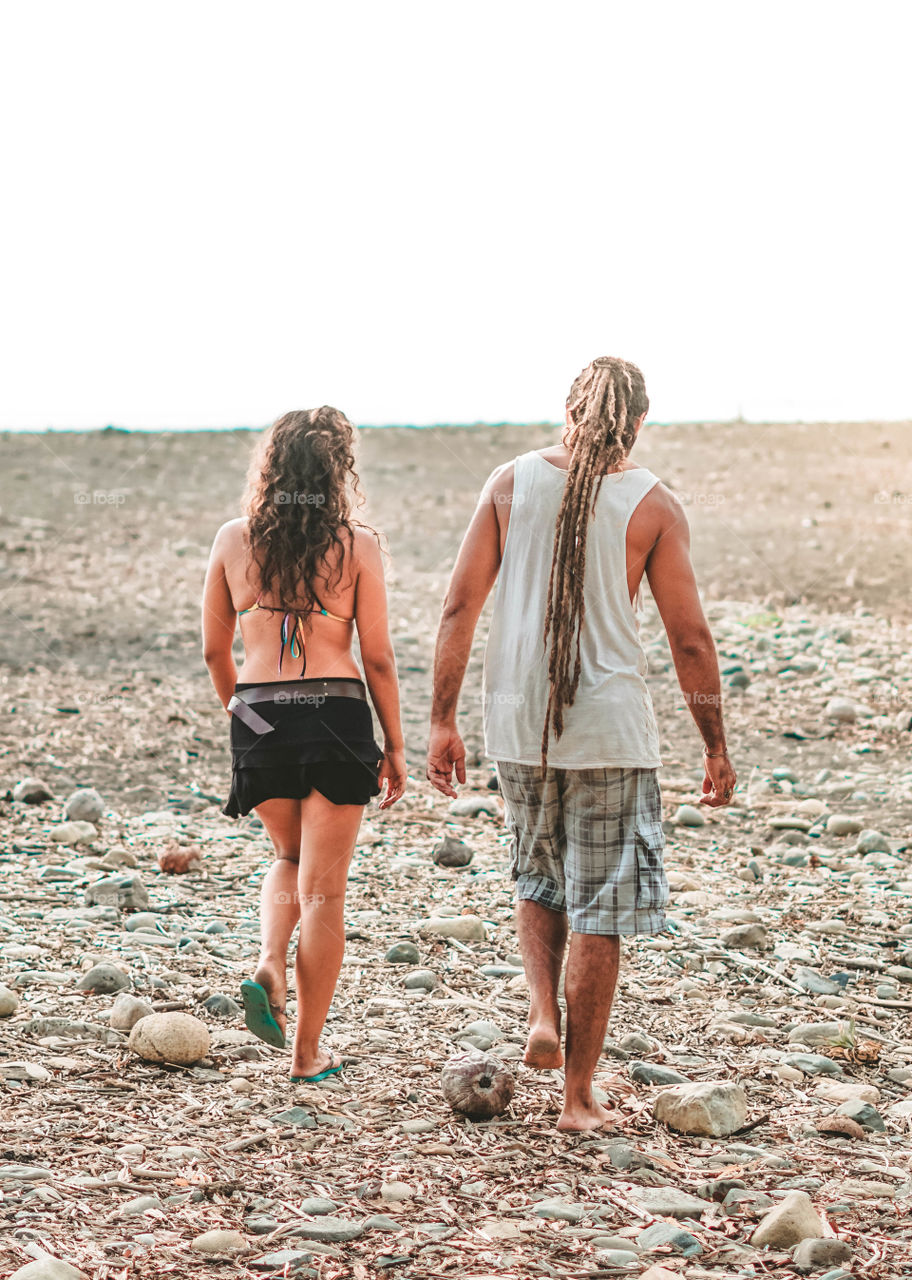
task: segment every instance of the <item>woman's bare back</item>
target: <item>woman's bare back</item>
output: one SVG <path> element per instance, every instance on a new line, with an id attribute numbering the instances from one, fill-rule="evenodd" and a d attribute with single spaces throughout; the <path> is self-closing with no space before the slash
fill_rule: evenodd
<path id="1" fill-rule="evenodd" d="M 290 615 L 261 586 L 258 569 L 247 544 L 245 519 L 238 519 L 225 526 L 224 571 L 233 604 L 239 618 L 246 655 L 237 676 L 239 682 L 263 682 L 304 677 L 360 678 L 361 674 L 352 651 L 357 602 L 357 589 L 363 538 L 374 536 L 365 530 L 355 529 L 351 551 L 342 553 L 341 575 L 338 560 L 329 565 L 321 580 L 313 584 L 317 599 L 327 614 L 306 611 L 302 599 L 297 618 Z M 284 650 L 282 644 L 283 625 L 287 629 Z"/>

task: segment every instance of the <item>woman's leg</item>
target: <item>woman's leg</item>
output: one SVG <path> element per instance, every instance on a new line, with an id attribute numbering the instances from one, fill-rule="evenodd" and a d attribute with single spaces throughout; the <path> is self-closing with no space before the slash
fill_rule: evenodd
<path id="1" fill-rule="evenodd" d="M 316 790 L 300 803 L 300 858 L 298 876 L 300 927 L 296 964 L 297 1020 L 291 1076 L 312 1076 L 325 1069 L 331 1062 L 330 1054 L 319 1049 L 319 1040 L 334 993 L 344 953 L 344 907 L 348 870 L 363 812 L 363 805 L 334 805 Z"/>
<path id="2" fill-rule="evenodd" d="M 301 801 L 294 799 L 269 799 L 255 808 L 274 845 L 275 861 L 263 879 L 261 890 L 261 953 L 253 979 L 266 990 L 275 1020 L 284 1032 L 286 1025 L 285 1009 L 287 980 L 286 974 L 288 946 L 300 915 L 297 893 L 298 862 L 301 842 Z"/>

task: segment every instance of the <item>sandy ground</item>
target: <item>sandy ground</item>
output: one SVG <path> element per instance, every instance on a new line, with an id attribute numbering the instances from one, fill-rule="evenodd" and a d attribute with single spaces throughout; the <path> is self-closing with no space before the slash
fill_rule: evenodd
<path id="1" fill-rule="evenodd" d="M 643 623 L 662 741 L 674 928 L 667 938 L 629 945 L 602 1082 L 625 1095 L 619 1132 L 636 1158 L 622 1167 L 609 1146 L 554 1135 L 560 1079 L 518 1064 L 525 1007 L 523 977 L 482 974 L 483 966 L 516 964 L 500 813 L 457 818 L 421 778 L 433 632 L 450 565 L 484 477 L 499 462 L 554 438 L 542 427 L 364 431 L 359 456 L 369 519 L 388 536 L 390 594 L 413 786 L 401 808 L 367 815 L 351 878 L 349 955 L 327 1032 L 356 1062 L 334 1089 L 291 1091 L 280 1051 L 250 1056 L 238 1018 L 218 1019 L 202 1003 L 213 991 L 234 995 L 255 950 L 256 890 L 268 849 L 255 820 L 234 825 L 217 812 L 228 778 L 227 726 L 199 657 L 198 599 L 209 545 L 219 522 L 235 516 L 253 433 L 0 435 L 0 609 L 0 794 L 30 774 L 44 779 L 54 799 L 34 807 L 0 799 L 0 981 L 16 990 L 20 1005 L 0 1026 L 0 1083 L 8 1110 L 7 1164 L 44 1169 L 46 1178 L 0 1172 L 0 1254 L 7 1273 L 44 1249 L 93 1275 L 283 1274 L 275 1251 L 299 1251 L 287 1264 L 325 1276 L 615 1275 L 599 1241 L 667 1219 L 642 1204 L 644 1187 L 694 1190 L 723 1175 L 774 1201 L 793 1187 L 809 1192 L 827 1235 L 847 1242 L 860 1275 L 907 1275 L 912 1178 L 904 1069 L 912 1060 L 906 981 L 912 976 L 912 776 L 904 717 L 912 707 L 908 555 L 912 500 L 912 434 L 908 425 L 697 425 L 648 428 L 635 455 L 677 490 L 693 522 L 694 556 L 725 673 L 729 734 L 742 784 L 733 809 L 694 829 L 673 822 L 678 803 L 695 797 L 700 754 L 653 610 Z M 214 1033 L 208 1063 L 183 1071 L 142 1066 L 119 1040 L 34 1025 L 39 1017 L 69 1017 L 101 1028 L 112 998 L 75 991 L 75 979 L 99 957 L 123 966 L 137 994 L 200 1015 Z M 729 1142 L 678 1137 L 651 1116 L 656 1088 L 630 1084 L 630 1053 L 697 1079 L 744 1082 L 753 1130 Z M 685 1260 L 672 1244 L 639 1255 L 630 1275 L 657 1264 L 686 1276 L 797 1275 L 787 1250 L 761 1254 L 748 1243 L 765 1205 L 723 1208 L 710 1193 L 704 1214 L 681 1219 L 703 1250 Z M 439 1095 L 437 1072 L 473 1018 L 497 1023 L 494 1049 L 517 1073 L 517 1102 L 505 1120 L 480 1128 L 452 1118 Z M 836 1109 L 813 1075 L 782 1070 L 796 1026 L 838 1020 L 814 1051 L 834 1056 L 843 1079 L 877 1089 L 885 1130 L 828 1134 L 817 1127 Z M 137 948 L 121 917 L 85 914 L 85 888 L 124 852 L 134 860 L 171 943 Z M 96 786 L 109 806 L 93 842 L 75 849 L 53 842 L 66 796 L 77 786 Z M 480 637 L 467 680 L 462 723 L 473 760 L 469 793 L 490 801 L 479 718 Z M 441 984 L 431 995 L 407 992 L 385 953 L 398 940 L 413 940 Z M 419 922 L 437 909 L 479 915 L 488 937 L 461 949 L 426 934 Z M 221 1263 L 188 1251 L 191 1239 L 212 1226 L 242 1231 L 249 1250 Z M 182 878 L 159 874 L 154 856 L 169 840 L 201 848 L 202 870 Z M 350 1241 L 314 1240 L 312 1196 L 326 1197 L 355 1233 Z M 437 869 L 428 853 L 446 831 L 476 850 L 468 872 Z M 798 965 L 849 976 L 838 994 L 807 993 L 795 979 Z M 836 811 L 882 837 L 869 852 L 825 827 Z M 768 937 L 757 949 L 724 943 L 726 929 L 758 922 Z M 534 1205 L 546 1197 L 576 1206 L 563 1221 L 542 1217 Z M 825 709 L 834 696 L 856 701 L 854 720 L 835 723 Z M 160 1200 L 131 1215 L 128 1200 L 149 1193 Z M 796 820 L 798 805 L 817 800 L 820 816 Z M 407 1184 L 403 1201 L 380 1194 L 393 1181 Z M 408 1119 L 430 1120 L 425 1135 L 401 1130 Z M 310 1123 L 277 1119 L 294 1104 Z M 363 1228 L 379 1212 L 392 1226 Z M 204 926 L 225 923 L 214 944 Z"/>

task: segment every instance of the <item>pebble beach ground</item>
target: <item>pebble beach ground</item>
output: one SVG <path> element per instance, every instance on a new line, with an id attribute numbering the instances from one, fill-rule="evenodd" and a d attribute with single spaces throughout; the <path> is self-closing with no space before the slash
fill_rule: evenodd
<path id="1" fill-rule="evenodd" d="M 662 739 L 662 778 L 671 900 L 666 934 L 625 944 L 621 982 L 597 1082 L 616 1103 L 615 1132 L 588 1137 L 556 1133 L 561 1074 L 522 1066 L 526 993 L 514 930 L 501 805 L 480 747 L 478 643 L 462 706 L 471 777 L 454 807 L 423 781 L 422 759 L 435 617 L 458 540 L 485 475 L 498 462 L 552 438 L 544 427 L 366 431 L 360 447 L 369 518 L 389 535 L 391 615 L 402 678 L 412 786 L 400 806 L 366 813 L 350 880 L 345 961 L 326 1040 L 349 1060 L 343 1075 L 316 1087 L 288 1083 L 289 1054 L 252 1041 L 235 1002 L 256 952 L 258 889 L 269 847 L 258 820 L 222 817 L 228 770 L 227 724 L 199 659 L 197 607 L 207 550 L 217 524 L 235 514 L 253 433 L 0 435 L 0 607 L 0 1087 L 5 1125 L 0 1154 L 0 1273 L 28 1280 L 177 1276 L 608 1277 L 903 1277 L 912 1271 L 912 632 L 907 566 L 912 518 L 912 447 L 908 425 L 653 427 L 635 455 L 676 489 L 693 520 L 694 555 L 720 657 L 738 791 L 728 811 L 697 811 L 700 752 L 649 600 L 643 628 Z M 467 1048 L 493 1053 L 515 1076 L 508 1113 L 477 1125 L 451 1112 L 439 1089 L 442 1063 Z M 192 1064 L 150 1062 L 166 1035 Z M 433 855 L 446 836 L 472 851 L 443 861 Z M 168 856 L 190 869 L 169 875 Z"/>

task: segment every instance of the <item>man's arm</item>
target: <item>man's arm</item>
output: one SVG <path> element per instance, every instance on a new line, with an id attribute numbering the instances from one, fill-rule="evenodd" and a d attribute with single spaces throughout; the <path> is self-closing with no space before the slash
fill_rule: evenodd
<path id="1" fill-rule="evenodd" d="M 647 578 L 667 634 L 679 683 L 690 711 L 704 741 L 705 776 L 703 786 L 703 801 L 713 807 L 729 803 L 737 779 L 726 754 L 720 681 L 715 645 L 700 600 L 690 555 L 690 533 L 683 507 L 663 486 L 658 496 L 663 504 L 662 527 L 646 563 Z"/>
<path id="2" fill-rule="evenodd" d="M 496 470 L 486 483 L 458 554 L 443 605 L 435 650 L 433 694 L 428 752 L 427 777 L 437 789 L 450 796 L 457 795 L 452 781 L 454 771 L 457 782 L 465 783 L 465 750 L 456 726 L 457 704 L 469 657 L 475 628 L 486 599 L 496 579 L 501 559 L 501 531 L 497 506 L 506 502 L 512 491 L 512 470 L 511 466 Z"/>

